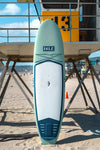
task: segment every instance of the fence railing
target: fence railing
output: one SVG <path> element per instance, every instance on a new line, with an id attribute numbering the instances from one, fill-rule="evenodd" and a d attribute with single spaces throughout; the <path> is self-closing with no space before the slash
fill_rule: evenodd
<path id="1" fill-rule="evenodd" d="M 34 4 L 30 3 L 25 3 L 9 2 L 0 2 L 0 6 L 4 5 L 4 11 L 8 5 L 14 6 L 14 7 L 16 6 L 24 11 L 27 11 L 25 12 L 19 12 L 19 14 L 10 14 L 10 10 L 7 15 L 6 12 L 4 13 L 1 9 L 0 14 L 0 43 L 5 42 L 18 42 L 16 41 L 21 42 L 33 42 L 35 41 L 36 33 L 38 29 L 38 25 L 35 25 L 35 27 L 33 23 L 33 28 L 31 24 L 32 20 L 38 20 L 38 19 L 37 15 L 35 11 L 31 14 L 31 9 L 33 8 L 34 11 Z M 25 6 L 25 9 L 23 9 L 23 6 Z M 3 14 L 1 13 L 3 12 Z M 24 13 L 26 14 L 23 14 Z"/>
<path id="2" fill-rule="evenodd" d="M 64 27 L 65 30 L 69 30 L 70 34 L 70 38 L 69 42 L 72 42 L 72 32 L 76 30 L 80 31 L 79 32 L 79 41 L 100 41 L 100 13 L 99 15 L 100 9 L 100 5 L 98 2 L 94 3 L 86 3 L 80 2 L 79 4 L 78 2 L 79 8 L 79 14 L 76 15 L 72 13 L 71 5 L 76 4 L 77 4 L 75 1 L 75 3 L 61 2 L 41 2 L 28 3 L 8 2 L 0 2 L 0 43 L 7 42 L 7 43 L 12 42 L 28 42 L 30 43 L 35 41 L 36 34 L 39 27 L 39 21 L 40 23 L 43 17 L 47 17 L 48 15 L 41 15 L 40 9 L 38 13 L 37 10 L 36 5 L 45 4 L 57 4 L 59 5 L 64 4 L 68 4 L 69 6 L 69 14 L 67 15 L 49 15 L 50 18 L 55 16 L 58 17 L 64 17 L 69 16 L 70 18 L 69 26 L 68 27 Z M 79 27 L 73 27 L 72 24 L 72 17 L 79 17 Z M 19 8 L 20 11 L 15 14 L 13 12 L 11 15 L 10 9 L 7 14 L 7 10 L 12 7 L 8 7 L 8 5 L 11 5 L 17 9 Z M 60 26 L 60 30 L 63 30 L 62 26 L 61 28 Z"/>

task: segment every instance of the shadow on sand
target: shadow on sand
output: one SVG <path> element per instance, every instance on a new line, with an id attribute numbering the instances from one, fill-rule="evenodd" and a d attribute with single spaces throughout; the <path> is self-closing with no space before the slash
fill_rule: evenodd
<path id="1" fill-rule="evenodd" d="M 81 135 L 76 135 L 74 136 L 60 140 L 56 143 L 59 144 L 71 143 L 83 141 L 96 138 L 100 138 L 100 135 L 91 135 L 87 136 Z"/>
<path id="2" fill-rule="evenodd" d="M 1 112 L 3 114 L 1 118 L 0 125 L 0 126 L 4 126 L 19 127 L 31 127 L 36 126 L 36 123 L 34 122 L 15 122 L 5 121 L 7 116 L 7 114 L 8 112 L 13 113 L 15 112 L 11 111 L 13 112 L 5 110 L 0 110 L 0 114 Z M 35 137 L 39 135 L 35 132 L 34 133 L 26 132 L 27 133 L 17 134 L 12 133 L 14 134 L 0 134 L 0 142 L 4 142 L 14 140 L 22 140 Z M 20 112 L 16 112 L 14 113 L 18 113 Z M 21 113 L 24 114 L 24 112 Z M 25 113 L 26 115 L 26 112 Z"/>
<path id="3" fill-rule="evenodd" d="M 0 142 L 4 142 L 14 140 L 23 140 L 31 138 L 38 136 L 38 134 L 37 133 L 33 133 L 27 132 L 29 133 L 19 134 L 0 134 Z"/>
<path id="4" fill-rule="evenodd" d="M 92 134 L 90 135 L 76 135 L 63 139 L 58 141 L 57 144 L 73 143 L 74 142 L 84 141 L 89 139 L 100 138 L 100 133 L 96 134 L 98 133 L 95 133 L 95 129 L 96 130 L 100 131 L 100 114 L 92 115 L 85 114 L 79 113 L 77 114 L 68 114 L 64 117 L 69 118 L 73 118 L 78 125 L 79 125 L 81 129 L 85 132 L 89 130 L 90 130 Z M 73 129 L 69 131 L 72 132 L 78 129 Z M 65 122 L 62 124 L 66 124 Z M 67 133 L 69 133 L 68 131 Z"/>
<path id="5" fill-rule="evenodd" d="M 95 115 L 91 115 L 80 113 L 74 114 L 76 113 L 70 113 L 72 114 L 68 114 L 64 117 L 69 118 L 71 118 L 79 125 L 81 129 L 85 132 L 89 130 L 93 131 L 98 130 L 100 131 L 100 114 Z M 70 137 L 66 138 L 63 139 L 58 141 L 57 144 L 73 143 L 74 142 L 84 141 L 89 139 L 100 138 L 100 133 L 98 134 L 93 133 L 90 135 L 74 135 Z M 31 133 L 27 132 L 29 133 L 19 134 L 0 134 L 0 141 L 3 142 L 11 140 L 21 140 L 31 138 L 39 135 L 36 133 Z M 4 111 L 2 112 L 3 114 L 2 118 L 0 122 L 0 126 L 6 126 L 17 127 L 36 126 L 35 122 L 9 122 L 5 121 L 7 115 L 7 111 Z M 73 121 L 67 122 L 68 121 L 63 121 L 62 126 L 73 126 L 73 129 L 72 129 L 68 131 L 67 130 L 67 134 L 69 134 L 69 132 L 74 132 L 72 131 L 81 130 L 79 129 L 74 129 L 75 125 L 76 126 L 74 122 Z"/>
<path id="6" fill-rule="evenodd" d="M 9 111 L 6 110 L 4 111 L 3 110 L 0 110 L 1 113 L 3 113 L 3 115 L 1 121 L 0 121 L 0 126 L 16 126 L 16 127 L 23 127 L 23 126 L 36 126 L 36 123 L 35 122 L 9 122 L 9 121 L 5 121 L 6 120 L 7 114 Z M 13 113 L 14 114 L 14 113 L 19 113 L 19 112 L 12 112 L 10 111 L 10 113 Z M 26 114 L 26 112 L 22 112 L 23 115 L 25 113 Z M 21 113 L 21 112 L 20 113 Z M 34 114 L 33 114 L 34 115 Z"/>

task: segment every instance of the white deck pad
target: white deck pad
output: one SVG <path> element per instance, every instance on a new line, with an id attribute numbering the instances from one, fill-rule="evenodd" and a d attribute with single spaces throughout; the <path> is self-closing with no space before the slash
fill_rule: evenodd
<path id="1" fill-rule="evenodd" d="M 38 65 L 36 65 L 36 70 L 35 74 L 36 80 L 35 84 L 36 86 L 36 102 L 38 113 L 37 112 L 38 118 L 38 120 L 42 120 L 47 118 L 51 118 L 59 121 L 60 119 L 61 106 L 62 94 L 62 66 L 59 64 L 49 61 L 42 63 Z"/>

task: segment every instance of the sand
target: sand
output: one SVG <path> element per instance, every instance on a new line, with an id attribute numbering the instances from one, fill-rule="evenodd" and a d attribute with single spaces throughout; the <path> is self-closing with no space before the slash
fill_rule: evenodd
<path id="1" fill-rule="evenodd" d="M 100 116 L 99 114 L 95 115 L 91 110 L 87 109 L 86 108 L 80 89 L 74 100 L 72 104 L 63 121 L 60 134 L 56 144 L 54 145 L 42 145 L 38 135 L 36 126 L 35 121 L 34 112 L 27 100 L 16 84 L 13 79 L 11 79 L 0 109 L 0 150 L 100 150 L 100 133 L 96 132 L 96 133 L 93 132 L 97 130 L 100 131 Z M 67 81 L 66 86 L 66 91 L 68 91 L 68 93 L 69 99 L 65 99 L 65 108 L 69 101 L 74 91 L 78 84 L 78 82 L 76 78 L 72 78 Z M 97 107 L 98 107 L 98 105 L 93 87 L 91 78 L 87 78 L 85 81 L 87 88 Z M 32 75 L 28 74 L 26 76 L 22 75 L 22 77 L 32 91 L 32 86 L 33 84 L 32 79 Z M 25 90 L 29 97 L 32 102 L 33 100 L 30 94 Z M 100 87 L 98 83 L 96 82 L 97 83 L 98 93 L 100 93 Z M 86 95 L 89 105 L 92 106 L 87 96 Z"/>

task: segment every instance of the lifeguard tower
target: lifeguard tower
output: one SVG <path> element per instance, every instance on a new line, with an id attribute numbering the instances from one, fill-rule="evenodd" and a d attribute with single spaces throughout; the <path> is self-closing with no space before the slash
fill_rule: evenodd
<path id="1" fill-rule="evenodd" d="M 28 6 L 28 14 L 23 16 L 28 18 L 28 28 L 16 28 L 18 29 L 12 28 L 0 28 L 0 31 L 4 30 L 8 32 L 7 33 L 5 37 L 8 41 L 0 43 L 0 61 L 7 61 L 2 77 L 0 81 L 2 86 L 3 79 L 7 70 L 11 73 L 9 75 L 13 77 L 12 73 L 13 71 L 17 72 L 14 69 L 16 61 L 17 62 L 30 62 L 34 61 L 33 56 L 34 42 L 31 42 L 31 38 L 34 36 L 31 36 L 31 31 L 35 31 L 39 29 L 37 28 L 32 28 L 30 25 L 30 17 L 38 17 L 40 23 L 46 19 L 50 19 L 56 22 L 60 29 L 62 36 L 64 44 L 64 48 L 65 62 L 72 62 L 73 64 L 73 68 L 70 73 L 67 79 L 66 78 L 66 82 L 70 76 L 74 73 L 76 73 L 79 83 L 78 87 L 76 89 L 65 110 L 64 114 L 67 112 L 77 93 L 80 87 L 81 89 L 84 101 L 86 105 L 86 108 L 89 107 L 86 98 L 84 91 L 85 91 L 94 109 L 93 109 L 95 113 L 96 113 L 100 112 L 100 106 L 99 93 L 97 92 L 96 83 L 95 85 L 94 74 L 97 79 L 100 85 L 100 80 L 95 70 L 91 64 L 88 58 L 89 55 L 94 52 L 100 49 L 100 1 L 98 0 L 34 0 L 18 0 L 18 4 L 26 3 Z M 83 81 L 87 77 L 88 73 L 89 69 L 90 70 L 96 95 L 98 103 L 98 107 L 97 105 L 96 107 Z M 16 36 L 11 36 L 9 31 L 14 29 L 17 33 L 17 30 L 27 30 L 28 32 L 28 41 L 26 42 L 9 42 L 11 37 L 12 38 L 19 38 Z M 76 61 L 83 60 L 81 59 L 85 59 L 88 63 L 88 67 L 85 74 L 84 75 L 82 79 L 76 67 Z M 36 12 L 36 14 L 31 15 L 30 10 L 30 5 L 34 3 L 34 8 Z M 14 61 L 14 64 L 11 71 L 8 69 L 9 63 L 10 61 Z M 6 90 L 4 89 L 3 89 L 3 93 L 1 93 L 1 97 L 0 104 L 2 101 Z M 11 15 L 0 15 L 0 17 L 11 17 Z M 22 16 L 24 15 L 16 15 L 19 17 L 24 17 Z M 6 87 L 7 90 L 8 81 Z M 1 38 L 5 38 L 3 37 L 1 36 Z M 24 36 L 21 37 L 24 38 Z M 12 16 L 15 17 L 17 16 Z M 24 94 L 23 90 L 22 91 Z"/>

